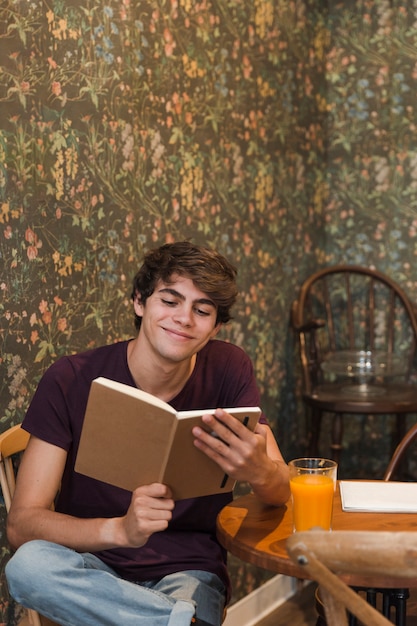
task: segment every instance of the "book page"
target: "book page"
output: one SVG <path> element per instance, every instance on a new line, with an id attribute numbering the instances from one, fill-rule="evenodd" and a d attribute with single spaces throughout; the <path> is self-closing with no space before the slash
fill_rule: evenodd
<path id="1" fill-rule="evenodd" d="M 136 387 L 128 385 L 103 377 L 99 377 L 92 382 L 117 391 L 122 394 L 128 395 L 134 398 L 141 400 L 166 411 L 174 415 L 177 413 L 171 405 L 155 396 Z"/>
<path id="2" fill-rule="evenodd" d="M 417 513 L 417 483 L 406 482 L 388 481 L 339 481 L 342 504 L 343 511 L 384 512 L 402 512 Z"/>
<path id="3" fill-rule="evenodd" d="M 177 414 L 178 419 L 184 419 L 191 418 L 199 416 L 206 414 L 214 414 L 216 408 L 206 408 L 202 409 L 190 410 L 179 411 Z M 229 413 L 238 417 L 241 415 L 250 414 L 251 416 L 254 412 L 260 415 L 261 409 L 258 407 L 235 407 L 231 408 L 223 407 L 218 407 Z"/>

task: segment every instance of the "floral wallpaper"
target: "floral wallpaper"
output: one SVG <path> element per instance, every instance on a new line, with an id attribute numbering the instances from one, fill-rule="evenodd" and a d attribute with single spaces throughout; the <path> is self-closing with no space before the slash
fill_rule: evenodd
<path id="1" fill-rule="evenodd" d="M 324 265 L 342 262 L 373 266 L 395 279 L 412 299 L 417 302 L 417 122 L 416 98 L 417 78 L 417 1 L 380 0 L 368 2 L 328 2 L 328 22 L 330 41 L 326 56 L 327 150 L 326 178 L 328 194 L 324 208 L 325 239 L 317 255 L 318 264 Z M 369 418 L 356 417 L 346 420 L 342 471 L 345 475 L 381 477 L 392 451 L 391 433 L 394 429 L 394 417 L 376 416 Z M 409 464 L 415 475 L 417 459 L 413 451 Z M 408 416 L 409 426 L 416 421 L 416 415 Z"/>
<path id="2" fill-rule="evenodd" d="M 45 369 L 59 356 L 132 336 L 134 329 L 129 297 L 131 280 L 145 250 L 171 240 L 188 239 L 216 247 L 238 265 L 240 296 L 233 322 L 224 329 L 222 336 L 243 346 L 253 359 L 265 409 L 287 459 L 303 453 L 306 434 L 294 340 L 289 328 L 289 308 L 303 278 L 320 266 L 341 261 L 373 265 L 393 276 L 417 300 L 417 272 L 414 268 L 417 236 L 416 206 L 417 166 L 415 91 L 417 52 L 417 1 L 362 0 L 326 3 L 315 0 L 95 0 L 3 0 L 0 6 L 0 430 L 21 421 L 37 383 Z M 357 418 L 346 429 L 345 473 L 363 471 L 366 457 L 370 474 L 379 474 L 388 443 L 388 419 L 364 420 Z M 230 558 L 236 601 L 271 575 Z M 18 611 L 9 600 L 2 574 L 0 623 L 14 625 Z M 1 563 L 8 559 L 7 543 L 1 530 Z M 373 458 L 363 442 L 372 431 Z M 327 452 L 324 428 L 323 453 Z"/>
<path id="3" fill-rule="evenodd" d="M 330 194 L 325 211 L 326 229 L 326 247 L 319 261 L 332 263 L 342 259 L 363 264 L 373 264 L 396 278 L 411 296 L 416 296 L 416 275 L 413 265 L 416 247 L 417 165 L 415 88 L 417 79 L 417 3 L 385 0 L 377 2 L 344 2 L 329 10 L 329 22 L 331 41 L 326 59 L 327 103 L 329 113 L 327 127 L 329 139 L 327 177 Z"/>

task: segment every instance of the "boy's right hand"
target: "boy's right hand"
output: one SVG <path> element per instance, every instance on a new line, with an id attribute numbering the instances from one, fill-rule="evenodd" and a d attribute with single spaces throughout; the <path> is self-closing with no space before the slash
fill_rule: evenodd
<path id="1" fill-rule="evenodd" d="M 153 533 L 162 531 L 166 529 L 172 517 L 172 512 L 175 505 L 171 491 L 166 485 L 159 483 L 155 483 L 137 488 L 132 494 L 131 502 L 127 513 L 123 518 L 123 525 L 128 547 L 140 547 L 146 543 L 148 539 Z"/>

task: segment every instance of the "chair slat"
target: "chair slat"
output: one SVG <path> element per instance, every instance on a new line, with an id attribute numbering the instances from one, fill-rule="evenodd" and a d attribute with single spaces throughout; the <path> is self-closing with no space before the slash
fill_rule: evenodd
<path id="1" fill-rule="evenodd" d="M 368 322 L 369 326 L 368 330 L 369 334 L 368 345 L 367 347 L 371 350 L 375 350 L 375 292 L 376 286 L 375 281 L 371 278 L 370 282 L 369 293 L 369 300 L 368 305 L 369 309 Z"/>
<path id="2" fill-rule="evenodd" d="M 395 316 L 396 306 L 397 300 L 395 292 L 391 291 L 389 295 L 389 301 L 387 319 L 387 346 L 389 352 L 394 352 L 395 346 Z"/>
<path id="3" fill-rule="evenodd" d="M 3 464 L 6 476 L 8 486 L 11 498 L 13 498 L 15 490 L 15 471 L 13 465 L 13 461 L 12 457 L 8 457 L 1 460 Z"/>
<path id="4" fill-rule="evenodd" d="M 351 288 L 350 279 L 350 275 L 346 272 L 344 276 L 345 280 L 346 295 L 347 305 L 348 327 L 348 334 L 349 348 L 354 350 L 355 344 L 354 330 L 353 311 L 353 306 Z"/>
<path id="5" fill-rule="evenodd" d="M 323 281 L 323 298 L 327 317 L 328 331 L 330 350 L 336 350 L 335 331 L 335 323 L 329 293 L 329 288 L 327 279 Z"/>
<path id="6" fill-rule="evenodd" d="M 7 513 L 9 512 L 11 504 L 11 496 L 8 484 L 8 481 L 3 461 L 0 461 L 0 484 Z"/>

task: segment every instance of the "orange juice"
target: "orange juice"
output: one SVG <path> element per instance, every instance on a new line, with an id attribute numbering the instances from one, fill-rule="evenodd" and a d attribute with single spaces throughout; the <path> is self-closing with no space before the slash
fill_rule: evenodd
<path id="1" fill-rule="evenodd" d="M 331 526 L 334 492 L 334 480 L 328 475 L 301 474 L 291 477 L 290 484 L 293 501 L 293 509 L 294 527 L 296 531 L 308 530 L 314 527 L 320 527 L 325 530 L 330 530 Z"/>

